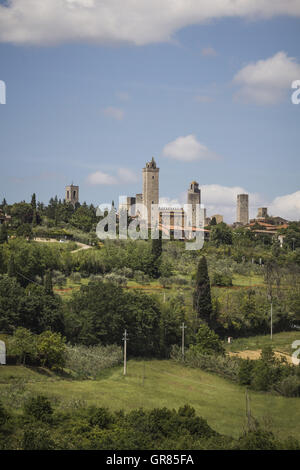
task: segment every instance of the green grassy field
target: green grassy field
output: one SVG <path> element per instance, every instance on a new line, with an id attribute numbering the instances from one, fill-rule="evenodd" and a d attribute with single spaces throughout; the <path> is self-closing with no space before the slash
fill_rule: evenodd
<path id="1" fill-rule="evenodd" d="M 22 406 L 22 397 L 26 398 L 32 394 L 42 393 L 48 396 L 61 408 L 67 408 L 75 403 L 81 403 L 87 405 L 107 406 L 114 410 L 122 409 L 129 410 L 141 407 L 149 409 L 159 407 L 177 408 L 187 403 L 193 406 L 199 415 L 203 416 L 213 428 L 222 433 L 236 437 L 242 432 L 245 421 L 245 388 L 230 382 L 215 375 L 180 365 L 171 361 L 161 360 L 142 361 L 130 360 L 128 364 L 128 375 L 124 378 L 122 367 L 116 367 L 105 371 L 99 379 L 94 381 L 72 381 L 49 375 L 18 366 L 5 366 L 0 368 L 0 399 L 3 403 L 17 408 Z M 269 394 L 250 392 L 252 414 L 258 419 L 270 423 L 271 429 L 280 437 L 285 438 L 290 435 L 300 439 L 299 398 L 286 398 Z"/>
<path id="2" fill-rule="evenodd" d="M 267 345 L 272 345 L 273 349 L 279 352 L 291 355 L 295 351 L 292 348 L 292 343 L 296 340 L 300 340 L 300 331 L 294 330 L 296 331 L 283 332 L 274 334 L 272 340 L 270 339 L 270 335 L 258 336 L 254 336 L 247 338 L 240 338 L 236 339 L 230 344 L 226 344 L 226 350 L 233 352 L 248 350 L 255 350 L 260 349 Z"/>

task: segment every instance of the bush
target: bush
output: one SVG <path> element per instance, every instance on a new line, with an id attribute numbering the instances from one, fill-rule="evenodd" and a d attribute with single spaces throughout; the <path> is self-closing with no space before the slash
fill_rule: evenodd
<path id="1" fill-rule="evenodd" d="M 64 367 L 66 357 L 65 338 L 62 337 L 60 333 L 57 333 L 49 331 L 46 331 L 37 336 L 37 352 L 40 363 L 44 366 L 54 369 L 60 369 Z"/>
<path id="2" fill-rule="evenodd" d="M 275 389 L 282 395 L 288 397 L 300 397 L 300 378 L 296 376 L 288 376 L 283 379 L 276 385 Z"/>
<path id="3" fill-rule="evenodd" d="M 6 424 L 6 423 L 8 419 L 8 414 L 5 409 L 1 402 L 0 403 L 0 427 Z"/>
<path id="4" fill-rule="evenodd" d="M 103 429 L 108 427 L 109 425 L 113 420 L 113 418 L 111 414 L 108 410 L 107 408 L 101 407 L 94 411 L 89 421 L 90 425 L 93 426 L 98 426 L 98 427 Z"/>
<path id="5" fill-rule="evenodd" d="M 80 284 L 81 280 L 81 274 L 77 272 L 75 272 L 71 274 L 70 277 L 73 282 Z"/>
<path id="6" fill-rule="evenodd" d="M 254 362 L 249 359 L 245 359 L 247 360 L 241 360 L 241 363 L 238 374 L 238 380 L 241 385 L 249 385 L 251 384 Z"/>
<path id="7" fill-rule="evenodd" d="M 232 357 L 228 356 L 202 354 L 194 349 L 189 348 L 185 354 L 185 358 L 184 362 L 189 366 L 201 369 L 206 371 L 215 373 L 221 376 L 229 379 L 234 381 L 238 381 L 238 376 L 240 364 L 239 358 Z M 181 347 L 173 345 L 170 356 L 174 361 L 181 362 L 182 360 Z"/>
<path id="8" fill-rule="evenodd" d="M 190 349 L 200 353 L 201 354 L 219 354 L 224 355 L 225 351 L 221 341 L 218 335 L 214 331 L 210 329 L 206 323 L 200 324 L 200 326 L 196 335 L 196 345 L 191 345 Z"/>
<path id="9" fill-rule="evenodd" d="M 53 410 L 50 402 L 47 397 L 41 395 L 37 395 L 39 396 L 29 398 L 25 403 L 24 408 L 25 416 L 32 417 L 37 420 L 46 422 L 50 421 L 53 413 Z"/>
<path id="10" fill-rule="evenodd" d="M 212 277 L 212 279 L 211 281 L 213 286 L 232 286 L 232 276 L 215 272 Z"/>
<path id="11" fill-rule="evenodd" d="M 51 438 L 49 430 L 39 427 L 38 428 L 30 426 L 26 426 L 23 437 L 23 442 L 22 444 L 23 450 L 55 450 L 55 443 Z"/>

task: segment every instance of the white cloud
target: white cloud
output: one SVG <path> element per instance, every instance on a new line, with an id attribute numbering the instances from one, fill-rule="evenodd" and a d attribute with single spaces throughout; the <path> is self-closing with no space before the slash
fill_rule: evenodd
<path id="1" fill-rule="evenodd" d="M 122 42 L 140 45 L 170 40 L 176 31 L 193 24 L 202 24 L 214 19 L 229 17 L 251 18 L 252 19 L 269 18 L 280 15 L 300 17 L 300 5 L 299 0 L 221 0 L 215 1 L 195 0 L 77 0 L 10 0 L 9 7 L 0 5 L 0 41 L 21 44 L 28 44 L 47 45 L 56 43 L 81 41 L 99 43 L 113 42 L 118 43 Z"/>
<path id="2" fill-rule="evenodd" d="M 168 157 L 173 159 L 187 162 L 192 161 L 198 160 L 213 159 L 218 158 L 216 154 L 208 149 L 205 145 L 201 144 L 193 134 L 185 136 L 181 136 L 165 145 L 162 152 L 163 156 Z"/>
<path id="3" fill-rule="evenodd" d="M 121 184 L 122 183 L 134 183 L 140 180 L 137 174 L 131 170 L 126 168 L 119 168 L 118 171 L 118 178 Z"/>
<path id="4" fill-rule="evenodd" d="M 287 92 L 291 93 L 291 82 L 300 77 L 300 66 L 293 57 L 288 57 L 285 52 L 280 52 L 265 60 L 260 60 L 255 63 L 248 64 L 237 73 L 234 78 L 233 82 L 241 87 L 234 97 L 239 100 L 247 102 L 253 102 L 257 104 L 274 104 L 283 100 Z"/>
<path id="5" fill-rule="evenodd" d="M 217 54 L 214 48 L 209 46 L 209 47 L 202 48 L 201 52 L 203 56 L 216 56 Z"/>
<path id="6" fill-rule="evenodd" d="M 103 108 L 103 113 L 107 116 L 117 120 L 122 120 L 124 116 L 124 110 L 114 107 L 110 106 L 104 109 Z"/>
<path id="7" fill-rule="evenodd" d="M 87 184 L 92 185 L 108 185 L 123 184 L 134 183 L 138 181 L 138 176 L 132 170 L 125 168 L 120 168 L 116 171 L 116 175 L 112 175 L 105 173 L 101 171 L 97 171 L 89 174 L 86 180 Z"/>
<path id="8" fill-rule="evenodd" d="M 87 178 L 87 183 L 91 185 L 108 185 L 117 184 L 117 180 L 115 177 L 108 174 L 100 171 L 96 171 L 96 172 L 90 174 Z"/>
<path id="9" fill-rule="evenodd" d="M 270 215 L 279 216 L 285 218 L 289 220 L 300 220 L 300 191 L 296 191 L 296 192 L 282 196 L 276 197 L 270 205 L 268 211 Z"/>

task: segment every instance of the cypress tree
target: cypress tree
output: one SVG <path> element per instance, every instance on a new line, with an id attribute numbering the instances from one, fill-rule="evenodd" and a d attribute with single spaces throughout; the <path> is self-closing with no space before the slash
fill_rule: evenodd
<path id="1" fill-rule="evenodd" d="M 7 242 L 8 238 L 7 228 L 5 224 L 6 223 L 2 223 L 0 226 L 0 244 Z"/>
<path id="2" fill-rule="evenodd" d="M 16 271 L 15 264 L 14 260 L 13 255 L 10 255 L 10 257 L 8 263 L 8 270 L 7 272 L 9 277 L 15 277 L 16 275 Z"/>
<path id="3" fill-rule="evenodd" d="M 197 270 L 196 279 L 196 285 L 193 298 L 193 305 L 198 315 L 198 317 L 207 322 L 210 327 L 212 324 L 212 313 L 213 313 L 211 297 L 210 282 L 208 273 L 207 262 L 205 256 L 202 256 L 199 261 Z"/>
<path id="4" fill-rule="evenodd" d="M 52 274 L 50 270 L 48 270 L 45 274 L 44 280 L 44 284 L 45 294 L 48 295 L 53 295 L 53 289 L 52 278 Z"/>
<path id="5" fill-rule="evenodd" d="M 162 235 L 160 230 L 159 234 L 159 238 L 157 239 L 152 239 L 152 244 L 151 251 L 153 263 L 152 270 L 152 275 L 155 279 L 160 277 L 160 266 L 161 262 L 162 246 Z"/>

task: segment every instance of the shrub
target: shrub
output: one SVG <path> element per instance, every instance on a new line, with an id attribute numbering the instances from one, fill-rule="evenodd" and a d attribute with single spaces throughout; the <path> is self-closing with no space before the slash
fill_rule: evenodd
<path id="1" fill-rule="evenodd" d="M 94 426 L 98 426 L 100 428 L 107 428 L 112 421 L 113 421 L 113 418 L 111 414 L 107 408 L 101 407 L 100 407 L 93 413 L 89 421 L 90 425 Z"/>
<path id="2" fill-rule="evenodd" d="M 283 378 L 276 386 L 276 390 L 282 395 L 288 397 L 299 397 L 300 395 L 300 378 L 294 375 Z"/>
<path id="3" fill-rule="evenodd" d="M 55 450 L 55 443 L 51 438 L 49 430 L 42 428 L 38 427 L 26 426 L 23 437 L 23 442 L 22 444 L 23 450 Z"/>
<path id="4" fill-rule="evenodd" d="M 251 383 L 252 376 L 254 364 L 250 359 L 245 359 L 247 360 L 241 360 L 241 363 L 238 374 L 238 380 L 241 385 L 250 385 Z"/>
<path id="5" fill-rule="evenodd" d="M 66 354 L 65 343 L 65 338 L 62 337 L 60 333 L 57 333 L 49 331 L 45 331 L 37 337 L 37 351 L 38 357 L 42 365 L 54 369 L 60 369 L 64 367 L 65 363 Z"/>
<path id="6" fill-rule="evenodd" d="M 232 276 L 215 272 L 212 276 L 211 281 L 213 286 L 232 286 Z"/>
<path id="7" fill-rule="evenodd" d="M 47 397 L 41 395 L 37 395 L 39 396 L 29 398 L 24 405 L 24 411 L 26 416 L 31 417 L 37 420 L 42 421 L 48 422 L 51 418 L 53 411 L 51 404 Z"/>
<path id="8" fill-rule="evenodd" d="M 196 335 L 196 344 L 191 346 L 191 349 L 198 352 L 202 354 L 224 354 L 225 350 L 219 337 L 214 331 L 210 329 L 206 323 L 200 324 L 200 326 Z"/>
<path id="9" fill-rule="evenodd" d="M 7 422 L 8 418 L 8 414 L 5 409 L 1 402 L 0 403 L 0 427 L 2 426 Z"/>

